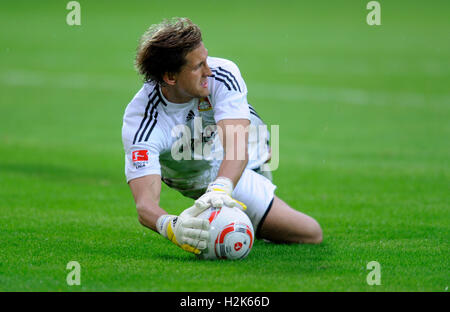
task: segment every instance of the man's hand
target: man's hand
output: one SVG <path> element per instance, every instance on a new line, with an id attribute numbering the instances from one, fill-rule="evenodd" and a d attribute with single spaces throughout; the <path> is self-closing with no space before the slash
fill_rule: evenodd
<path id="1" fill-rule="evenodd" d="M 205 194 L 196 200 L 194 205 L 198 211 L 197 215 L 203 211 L 211 206 L 216 207 L 220 207 L 224 205 L 230 207 L 237 207 L 244 210 L 246 209 L 246 206 L 242 203 L 232 198 L 231 196 L 233 189 L 233 184 L 231 180 L 227 178 L 223 177 L 218 177 L 217 179 L 209 184 Z"/>
<path id="2" fill-rule="evenodd" d="M 159 217 L 156 223 L 156 226 L 159 233 L 186 251 L 197 254 L 201 254 L 201 250 L 206 249 L 209 238 L 209 231 L 210 225 L 208 220 L 194 217 L 193 214 L 198 211 L 192 207 L 185 210 L 180 216 L 170 215 L 163 215 Z"/>

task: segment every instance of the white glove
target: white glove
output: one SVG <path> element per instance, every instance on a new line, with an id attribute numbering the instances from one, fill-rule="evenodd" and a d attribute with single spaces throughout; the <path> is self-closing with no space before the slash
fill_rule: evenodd
<path id="1" fill-rule="evenodd" d="M 201 254 L 201 250 L 206 249 L 209 238 L 209 231 L 210 225 L 208 220 L 194 217 L 192 214 L 197 212 L 194 206 L 185 210 L 180 216 L 170 215 L 163 215 L 159 217 L 156 223 L 156 227 L 159 233 L 186 251 L 197 254 Z"/>
<path id="2" fill-rule="evenodd" d="M 232 198 L 231 196 L 233 189 L 233 185 L 232 181 L 228 178 L 224 177 L 218 177 L 217 179 L 209 184 L 207 189 L 204 195 L 197 199 L 194 206 L 198 209 L 197 215 L 211 206 L 216 207 L 220 207 L 224 205 L 230 207 L 237 207 L 245 211 L 246 205 Z"/>

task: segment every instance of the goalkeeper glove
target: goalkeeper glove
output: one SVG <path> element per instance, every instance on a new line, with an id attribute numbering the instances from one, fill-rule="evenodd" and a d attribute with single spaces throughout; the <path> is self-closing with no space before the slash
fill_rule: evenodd
<path id="1" fill-rule="evenodd" d="M 230 207 L 237 207 L 245 211 L 246 205 L 232 198 L 231 196 L 233 189 L 233 182 L 229 178 L 223 177 L 218 177 L 217 179 L 209 184 L 207 189 L 204 195 L 203 195 L 195 201 L 195 206 L 199 211 L 199 213 L 211 206 L 216 207 L 220 207 L 224 205 Z"/>
<path id="2" fill-rule="evenodd" d="M 186 251 L 197 254 L 201 254 L 201 250 L 206 249 L 209 238 L 209 222 L 205 219 L 195 218 L 192 214 L 196 209 L 187 209 L 179 216 L 165 214 L 159 217 L 156 223 L 156 228 L 159 233 Z"/>

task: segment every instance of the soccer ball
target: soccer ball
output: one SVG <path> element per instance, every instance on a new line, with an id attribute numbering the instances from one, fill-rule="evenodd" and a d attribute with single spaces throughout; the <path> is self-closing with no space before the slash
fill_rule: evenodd
<path id="1" fill-rule="evenodd" d="M 241 209 L 234 207 L 231 208 L 226 206 L 217 208 L 211 207 L 201 213 L 198 217 L 209 220 L 210 224 L 210 239 L 208 243 L 207 249 L 202 251 L 197 257 L 201 259 L 228 259 L 235 260 L 245 258 L 250 253 L 254 239 L 254 232 L 252 224 L 247 215 Z"/>

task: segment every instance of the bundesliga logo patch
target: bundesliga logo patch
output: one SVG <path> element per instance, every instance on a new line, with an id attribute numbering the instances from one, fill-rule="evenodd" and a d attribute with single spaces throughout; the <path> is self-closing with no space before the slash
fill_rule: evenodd
<path id="1" fill-rule="evenodd" d="M 132 159 L 133 163 L 137 170 L 138 169 L 144 167 L 148 164 L 149 154 L 148 150 L 138 150 L 132 152 Z"/>

